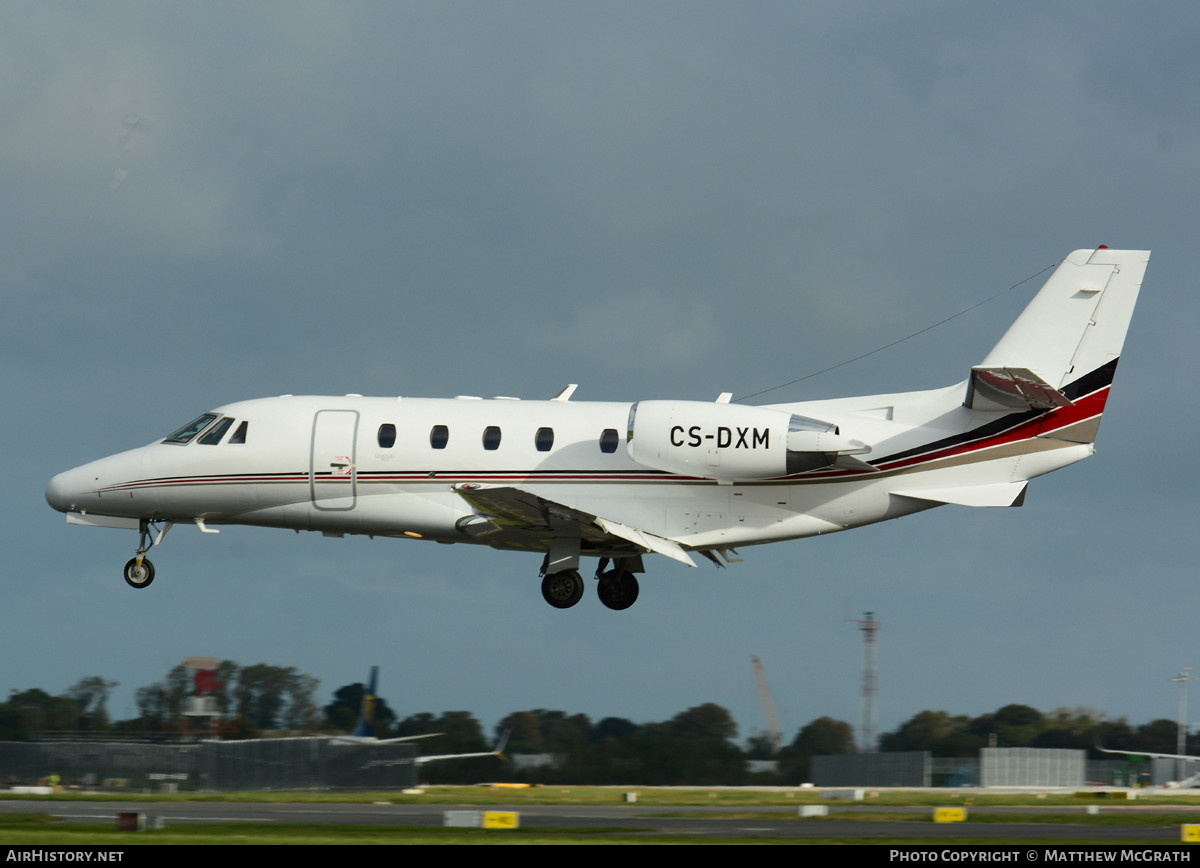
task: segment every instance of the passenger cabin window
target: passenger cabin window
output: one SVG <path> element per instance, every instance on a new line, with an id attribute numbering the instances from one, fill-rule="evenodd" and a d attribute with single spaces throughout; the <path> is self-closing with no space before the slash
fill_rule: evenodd
<path id="1" fill-rule="evenodd" d="M 238 426 L 228 441 L 228 444 L 245 444 L 248 427 L 248 420 L 243 420 Z"/>
<path id="2" fill-rule="evenodd" d="M 497 426 L 487 426 L 484 431 L 482 440 L 484 449 L 491 451 L 498 449 L 501 441 L 501 429 Z"/>
<path id="3" fill-rule="evenodd" d="M 205 445 L 217 445 L 234 421 L 232 418 L 227 417 L 211 428 L 199 439 L 199 443 Z"/>
<path id="4" fill-rule="evenodd" d="M 430 443 L 432 448 L 437 449 L 444 449 L 448 442 L 449 435 L 447 426 L 443 425 L 436 425 L 431 429 L 430 436 Z"/>
<path id="5" fill-rule="evenodd" d="M 554 433 L 552 428 L 544 427 L 538 429 L 535 435 L 535 446 L 538 452 L 547 452 L 552 449 L 554 440 Z"/>
<path id="6" fill-rule="evenodd" d="M 614 453 L 617 449 L 619 441 L 619 437 L 616 429 L 605 429 L 600 436 L 599 442 L 600 450 L 604 453 Z"/>
<path id="7" fill-rule="evenodd" d="M 204 414 L 177 430 L 161 442 L 184 444 L 188 443 L 207 427 L 213 421 L 218 418 L 216 414 Z"/>
<path id="8" fill-rule="evenodd" d="M 396 428 L 394 424 L 390 423 L 385 423 L 380 425 L 377 434 L 377 440 L 380 447 L 385 448 L 392 448 L 396 440 Z"/>

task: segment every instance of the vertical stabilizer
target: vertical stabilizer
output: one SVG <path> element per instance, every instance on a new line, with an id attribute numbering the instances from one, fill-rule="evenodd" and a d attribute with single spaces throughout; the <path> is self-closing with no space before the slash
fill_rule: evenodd
<path id="1" fill-rule="evenodd" d="M 1109 381 L 1124 340 L 1149 257 L 1149 251 L 1101 249 L 1076 251 L 1067 256 L 1011 327 L 975 370 L 991 371 L 1010 370 L 1028 372 L 1053 389 L 1070 393 L 1066 387 L 1091 375 L 1103 377 L 1102 369 L 1107 369 Z"/>
<path id="2" fill-rule="evenodd" d="M 350 735 L 355 737 L 368 738 L 376 738 L 375 724 L 375 713 L 377 701 L 377 688 L 378 666 L 371 666 L 369 681 L 364 690 L 359 718 Z"/>
<path id="3" fill-rule="evenodd" d="M 1035 436 L 1083 445 L 1094 443 L 1118 360 L 1148 262 L 1149 252 L 1105 249 L 1077 250 L 1067 257 L 980 365 L 973 367 L 964 404 L 971 409 L 1007 413 L 1034 413 L 1023 424 L 1036 421 Z"/>

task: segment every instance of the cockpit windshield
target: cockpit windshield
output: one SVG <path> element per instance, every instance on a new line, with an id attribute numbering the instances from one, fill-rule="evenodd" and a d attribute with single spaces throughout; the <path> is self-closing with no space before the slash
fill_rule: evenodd
<path id="1" fill-rule="evenodd" d="M 164 443 L 174 443 L 187 444 L 219 417 L 215 414 L 208 413 L 195 419 L 177 430 L 162 441 Z"/>
<path id="2" fill-rule="evenodd" d="M 225 417 L 216 425 L 210 428 L 197 442 L 206 445 L 215 445 L 219 444 L 223 436 L 232 424 L 234 420 L 229 417 Z"/>

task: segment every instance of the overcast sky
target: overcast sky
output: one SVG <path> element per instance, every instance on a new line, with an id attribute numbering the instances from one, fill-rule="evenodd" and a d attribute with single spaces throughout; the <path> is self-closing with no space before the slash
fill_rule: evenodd
<path id="1" fill-rule="evenodd" d="M 765 727 L 750 658 L 763 658 L 787 739 L 818 715 L 858 722 L 862 647 L 853 619 L 870 609 L 879 616 L 879 714 L 884 732 L 925 708 L 977 715 L 1017 701 L 1042 709 L 1085 706 L 1137 723 L 1176 714 L 1175 673 L 1197 664 L 1197 474 L 1185 460 L 1196 428 L 1197 232 L 1200 7 L 1180 2 L 610 2 L 64 3 L 41 0 L 0 5 L 0 354 L 11 483 L 2 502 L 8 565 L 0 613 L 0 697 L 35 686 L 56 694 L 88 674 L 120 682 L 110 713 L 134 716 L 133 692 L 192 654 L 295 667 L 321 679 L 320 701 L 381 665 L 381 693 L 399 714 L 468 709 L 489 729 L 507 712 L 538 707 L 650 722 L 709 701 L 731 709 L 745 737 Z M 67 526 L 43 501 L 44 484 L 56 472 L 155 439 L 220 403 L 284 393 L 547 398 L 576 381 L 576 400 L 713 399 L 721 390 L 743 395 L 817 371 L 905 336 L 1008 288 L 1079 248 L 1102 244 L 1154 250 L 1094 459 L 1033 483 L 1021 510 L 942 509 L 846 534 L 743 550 L 746 561 L 722 571 L 650 557 L 637 606 L 613 613 L 594 600 L 557 612 L 540 599 L 537 555 L 243 527 L 209 537 L 180 526 L 154 556 L 159 578 L 146 592 L 127 588 L 120 571 L 137 544 L 133 532 Z M 755 399 L 786 401 L 944 386 L 965 378 L 1033 292 L 1040 279 L 899 347 Z"/>

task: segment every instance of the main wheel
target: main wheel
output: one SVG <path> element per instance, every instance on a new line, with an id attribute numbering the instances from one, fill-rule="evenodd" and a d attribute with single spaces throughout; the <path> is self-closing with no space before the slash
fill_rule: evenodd
<path id="1" fill-rule="evenodd" d="M 544 576 L 541 587 L 543 596 L 547 603 L 556 608 L 564 609 L 574 606 L 582 597 L 584 593 L 584 581 L 578 572 L 574 570 L 566 570 Z"/>
<path id="2" fill-rule="evenodd" d="M 140 589 L 148 587 L 153 582 L 155 575 L 153 564 L 144 557 L 139 565 L 136 557 L 127 562 L 124 568 L 124 579 L 132 587 Z"/>
<path id="3" fill-rule="evenodd" d="M 597 588 L 598 595 L 601 601 L 606 607 L 616 610 L 623 610 L 629 608 L 637 600 L 639 592 L 639 585 L 634 574 L 624 570 L 614 569 L 601 574 Z"/>

